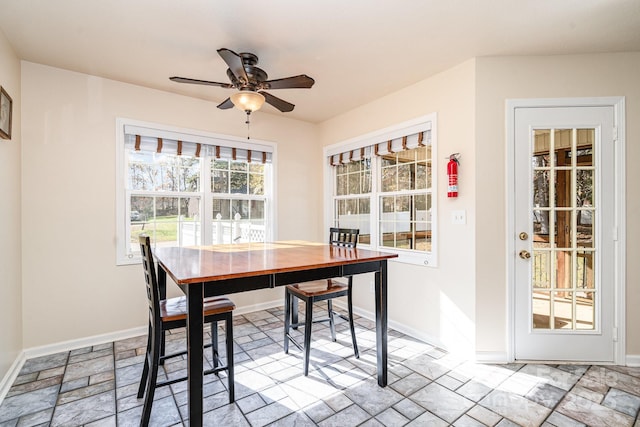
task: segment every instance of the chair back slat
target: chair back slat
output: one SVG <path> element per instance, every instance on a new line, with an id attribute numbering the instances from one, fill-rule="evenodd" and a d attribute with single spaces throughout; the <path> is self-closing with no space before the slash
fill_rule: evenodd
<path id="1" fill-rule="evenodd" d="M 359 233 L 359 229 L 352 229 L 331 227 L 330 230 L 329 243 L 334 246 L 353 248 L 357 246 L 358 237 Z"/>
<path id="2" fill-rule="evenodd" d="M 160 300 L 159 289 L 157 281 L 155 265 L 152 253 L 151 244 L 149 236 L 144 235 L 140 235 L 139 240 L 145 279 L 147 295 L 149 307 L 149 317 L 152 324 L 157 326 L 160 322 Z"/>

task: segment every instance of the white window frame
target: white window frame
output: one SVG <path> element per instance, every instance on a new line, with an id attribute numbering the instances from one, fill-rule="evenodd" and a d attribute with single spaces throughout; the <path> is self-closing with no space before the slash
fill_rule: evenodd
<path id="1" fill-rule="evenodd" d="M 274 240 L 277 233 L 275 197 L 276 179 L 275 169 L 277 160 L 277 144 L 269 141 L 251 139 L 248 143 L 246 139 L 237 137 L 190 129 L 175 127 L 154 123 L 125 118 L 116 118 L 116 201 L 115 205 L 116 227 L 116 265 L 127 265 L 141 263 L 140 254 L 134 254 L 130 252 L 129 232 L 130 222 L 130 203 L 127 187 L 127 173 L 125 138 L 125 129 L 139 129 L 140 133 L 170 140 L 188 141 L 205 145 L 211 145 L 267 152 L 271 153 L 271 166 L 265 170 L 265 222 L 271 225 L 265 230 L 265 240 L 269 241 Z M 199 195 L 202 199 L 200 204 L 201 214 L 201 245 L 211 244 L 212 226 L 210 218 L 205 212 L 210 212 L 213 196 L 210 187 L 210 169 L 204 165 L 209 162 L 202 162 L 201 185 Z M 149 192 L 149 194 L 167 196 L 178 196 L 187 194 L 180 192 Z M 225 198 L 247 198 L 234 194 L 225 194 Z"/>
<path id="2" fill-rule="evenodd" d="M 375 154 L 371 154 L 372 191 L 369 196 L 371 209 L 370 217 L 371 231 L 371 241 L 369 245 L 358 244 L 371 249 L 398 254 L 398 258 L 389 261 L 394 262 L 399 262 L 432 267 L 437 267 L 438 239 L 437 194 L 437 179 L 438 175 L 437 166 L 437 113 L 431 113 L 426 115 L 363 135 L 324 147 L 323 152 L 324 166 L 324 184 L 325 206 L 324 218 L 325 230 L 333 225 L 334 195 L 335 187 L 333 167 L 327 159 L 331 156 L 348 151 L 370 146 L 385 141 L 421 132 L 430 129 L 431 135 L 431 204 L 431 223 L 432 229 L 431 252 L 427 252 L 382 246 L 379 243 L 380 196 L 392 194 L 379 192 L 380 184 L 380 159 Z M 353 199 L 367 195 L 352 195 Z"/>

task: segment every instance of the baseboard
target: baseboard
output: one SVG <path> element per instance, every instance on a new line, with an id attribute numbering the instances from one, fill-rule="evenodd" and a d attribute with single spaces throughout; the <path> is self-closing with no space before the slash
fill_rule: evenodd
<path id="1" fill-rule="evenodd" d="M 500 364 L 504 364 L 509 362 L 508 356 L 506 352 L 497 352 L 479 351 L 475 351 L 475 360 L 477 363 Z"/>
<path id="2" fill-rule="evenodd" d="M 625 362 L 626 366 L 631 367 L 640 367 L 640 355 L 626 355 Z"/>
<path id="3" fill-rule="evenodd" d="M 270 309 L 275 308 L 279 306 L 283 306 L 283 299 L 278 299 L 280 300 L 276 300 L 263 303 L 239 307 L 234 310 L 234 315 L 241 315 L 258 311 Z"/>
<path id="4" fill-rule="evenodd" d="M 148 334 L 148 326 L 138 327 L 120 331 L 72 340 L 36 347 L 28 348 L 23 351 L 27 359 L 37 357 L 44 356 L 57 353 L 106 343 Z"/>
<path id="5" fill-rule="evenodd" d="M 27 358 L 23 350 L 18 356 L 0 382 L 0 404 L 1 404 L 18 375 Z"/>

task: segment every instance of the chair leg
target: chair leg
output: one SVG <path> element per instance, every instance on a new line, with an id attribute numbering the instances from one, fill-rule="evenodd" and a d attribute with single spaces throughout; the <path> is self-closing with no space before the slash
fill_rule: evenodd
<path id="1" fill-rule="evenodd" d="M 235 401 L 234 374 L 234 352 L 233 329 L 233 322 L 232 313 L 228 313 L 226 320 L 225 326 L 226 330 L 226 349 L 227 365 L 228 381 L 229 399 L 229 403 L 233 403 Z"/>
<path id="2" fill-rule="evenodd" d="M 142 398 L 144 395 L 149 369 L 149 361 L 151 354 L 151 347 L 152 335 L 153 331 L 152 330 L 151 324 L 149 324 L 148 336 L 144 364 L 138 391 L 137 398 Z"/>
<path id="3" fill-rule="evenodd" d="M 291 314 L 291 294 L 285 289 L 284 315 L 284 339 L 283 343 L 284 349 L 284 353 L 288 355 L 289 347 L 289 334 L 291 322 L 290 318 Z"/>
<path id="4" fill-rule="evenodd" d="M 305 322 L 304 341 L 304 375 L 307 376 L 309 370 L 310 350 L 311 336 L 312 320 L 313 302 L 313 298 L 308 298 L 306 302 Z"/>
<path id="5" fill-rule="evenodd" d="M 335 324 L 334 319 L 334 314 L 332 306 L 332 300 L 330 299 L 328 300 L 327 301 L 328 313 L 330 330 L 331 336 L 333 342 L 336 342 Z"/>
<path id="6" fill-rule="evenodd" d="M 290 295 L 291 301 L 291 322 L 293 329 L 297 330 L 298 328 L 299 319 L 298 314 L 298 298 L 294 295 Z"/>
<path id="7" fill-rule="evenodd" d="M 146 393 L 143 406 L 143 410 L 140 425 L 145 427 L 149 425 L 149 421 L 154 398 L 158 372 L 159 364 L 159 359 L 161 350 L 160 345 L 162 340 L 161 337 L 165 333 L 162 331 L 153 334 L 151 354 L 149 358 L 150 371 L 147 380 Z"/>
<path id="8" fill-rule="evenodd" d="M 166 360 L 162 358 L 165 356 L 166 336 L 166 331 L 163 331 L 161 334 L 160 352 L 159 355 L 159 363 L 160 365 L 164 365 L 165 361 Z"/>
<path id="9" fill-rule="evenodd" d="M 210 322 L 210 329 L 212 349 L 212 360 L 213 368 L 217 368 L 219 365 L 218 339 L 217 320 Z M 218 372 L 215 373 L 218 375 Z"/>
<path id="10" fill-rule="evenodd" d="M 354 322 L 352 298 L 352 279 L 350 276 L 349 280 L 348 299 L 347 297 L 348 303 L 348 312 L 350 328 L 351 332 L 355 358 L 359 358 L 359 352 L 357 344 L 355 330 L 354 326 Z"/>

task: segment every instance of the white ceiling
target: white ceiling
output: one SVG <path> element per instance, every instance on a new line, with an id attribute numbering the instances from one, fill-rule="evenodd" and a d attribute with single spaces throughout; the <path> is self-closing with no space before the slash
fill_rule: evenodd
<path id="1" fill-rule="evenodd" d="M 228 89 L 172 83 L 167 78 L 174 75 L 227 83 L 226 65 L 215 51 L 223 46 L 237 52 L 253 52 L 259 57 L 259 64 L 271 79 L 306 73 L 317 81 L 312 89 L 283 89 L 270 92 L 297 105 L 292 113 L 280 113 L 271 106 L 263 107 L 263 111 L 313 122 L 319 122 L 412 84 L 473 57 L 508 55 L 536 55 L 603 52 L 640 51 L 640 0 L 232 0 L 0 0 L 0 27 L 20 59 L 222 103 L 232 92 Z"/>

